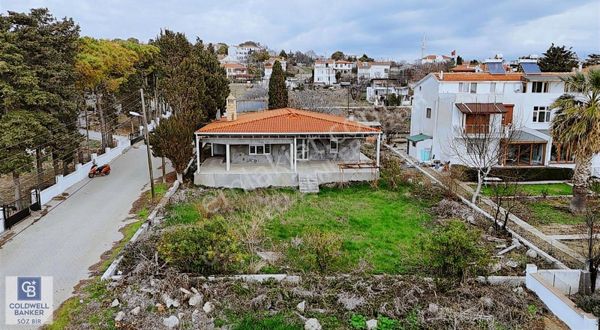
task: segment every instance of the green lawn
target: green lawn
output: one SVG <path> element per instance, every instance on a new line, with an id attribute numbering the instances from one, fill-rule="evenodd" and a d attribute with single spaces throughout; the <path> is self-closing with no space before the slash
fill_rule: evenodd
<path id="1" fill-rule="evenodd" d="M 523 184 L 519 185 L 519 191 L 524 194 L 531 196 L 541 196 L 545 194 L 548 196 L 572 195 L 572 187 L 565 183 L 555 183 L 551 184 Z M 483 187 L 482 188 L 482 194 L 486 196 L 494 196 L 494 189 L 492 185 L 488 185 Z"/>
<path id="2" fill-rule="evenodd" d="M 242 237 L 252 230 L 252 223 L 260 223 L 261 250 L 272 250 L 281 252 L 286 256 L 283 264 L 273 268 L 264 268 L 262 272 L 277 272 L 289 269 L 296 271 L 308 270 L 306 261 L 301 258 L 302 251 L 295 249 L 292 243 L 295 238 L 302 238 L 304 234 L 315 231 L 335 233 L 341 240 L 341 256 L 331 271 L 350 272 L 356 269 L 362 258 L 369 266 L 368 270 L 373 273 L 402 273 L 407 271 L 415 262 L 419 255 L 418 240 L 421 233 L 427 231 L 427 224 L 431 217 L 427 211 L 430 205 L 420 201 L 411 195 L 409 186 L 393 191 L 382 188 L 376 189 L 367 184 L 341 188 L 322 188 L 320 193 L 303 195 L 292 189 L 265 189 L 248 192 L 233 190 L 213 191 L 201 201 L 192 201 L 169 206 L 165 222 L 166 226 L 189 224 L 200 221 L 206 212 L 201 205 L 216 205 L 217 201 L 221 208 L 214 216 L 223 216 L 227 221 L 228 225 Z"/>
<path id="3" fill-rule="evenodd" d="M 584 216 L 576 216 L 570 213 L 569 208 L 569 198 L 562 198 L 560 199 L 539 199 L 525 202 L 521 204 L 522 206 L 517 214 L 521 217 L 527 219 L 529 223 L 536 225 L 539 224 L 543 225 L 552 224 L 565 224 L 569 225 L 576 224 L 580 224 L 584 222 Z"/>
<path id="4" fill-rule="evenodd" d="M 340 270 L 349 271 L 357 265 L 362 257 L 372 265 L 374 273 L 393 273 L 402 271 L 406 257 L 418 254 L 416 243 L 418 236 L 425 230 L 423 224 L 430 219 L 424 205 L 406 194 L 408 189 L 396 192 L 383 189 L 375 190 L 364 184 L 344 189 L 322 189 L 318 195 L 307 195 L 286 212 L 272 221 L 267 226 L 267 235 L 277 241 L 288 241 L 310 230 L 318 230 L 336 233 L 341 236 L 344 255 Z"/>

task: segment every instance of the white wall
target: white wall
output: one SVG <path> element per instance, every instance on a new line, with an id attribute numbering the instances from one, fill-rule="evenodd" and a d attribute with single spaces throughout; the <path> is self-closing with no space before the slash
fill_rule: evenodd
<path id="1" fill-rule="evenodd" d="M 559 282 L 571 284 L 568 286 L 574 286 L 578 287 L 581 270 L 549 270 L 539 271 L 535 265 L 527 265 L 526 274 L 526 287 L 535 293 L 554 315 L 566 324 L 572 329 L 585 330 L 589 329 L 598 330 L 598 318 L 578 308 L 565 294 L 564 289 L 564 285 L 556 285 L 555 275 L 559 278 Z"/>

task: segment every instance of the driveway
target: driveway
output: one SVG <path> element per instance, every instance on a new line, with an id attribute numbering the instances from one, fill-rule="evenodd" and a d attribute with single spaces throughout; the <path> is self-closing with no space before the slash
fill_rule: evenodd
<path id="1" fill-rule="evenodd" d="M 0 328 L 5 329 L 5 297 L 5 276 L 29 275 L 34 276 L 53 276 L 54 304 L 55 309 L 72 295 L 73 289 L 80 281 L 89 277 L 89 267 L 98 262 L 103 252 L 110 250 L 114 242 L 123 238 L 119 230 L 128 220 L 132 204 L 149 185 L 148 167 L 145 145 L 133 147 L 111 163 L 112 171 L 109 176 L 86 179 L 70 189 L 70 196 L 38 221 L 5 243 L 0 249 Z M 155 178 L 160 175 L 160 159 L 153 159 Z"/>

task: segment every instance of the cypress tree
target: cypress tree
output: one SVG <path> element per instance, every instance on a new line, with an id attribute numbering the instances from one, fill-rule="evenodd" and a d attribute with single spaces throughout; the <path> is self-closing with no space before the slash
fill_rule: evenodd
<path id="1" fill-rule="evenodd" d="M 269 82 L 269 90 L 268 94 L 269 96 L 268 105 L 269 109 L 273 109 L 284 108 L 288 106 L 288 92 L 285 83 L 285 74 L 279 61 L 275 61 L 273 67 L 271 76 Z"/>

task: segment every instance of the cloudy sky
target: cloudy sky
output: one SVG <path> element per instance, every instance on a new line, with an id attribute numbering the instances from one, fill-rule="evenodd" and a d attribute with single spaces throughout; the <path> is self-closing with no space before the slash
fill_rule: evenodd
<path id="1" fill-rule="evenodd" d="M 413 60 L 421 55 L 421 41 L 425 35 L 427 54 L 447 54 L 454 50 L 465 58 L 483 58 L 500 53 L 509 58 L 530 54 L 542 54 L 551 43 L 572 46 L 581 58 L 591 53 L 600 53 L 600 0 L 481 0 L 477 1 L 431 0 L 305 0 L 301 1 L 241 0 L 137 0 L 0 0 L 0 11 L 24 11 L 34 7 L 47 7 L 58 17 L 72 17 L 81 27 L 82 34 L 100 38 L 123 38 L 134 37 L 145 41 L 156 36 L 161 27 L 183 32 L 192 40 L 198 37 L 208 42 L 223 42 L 234 44 L 247 40 L 255 40 L 277 50 L 313 50 L 319 54 L 328 55 L 338 49 L 350 54 L 367 54 L 378 59 Z"/>

